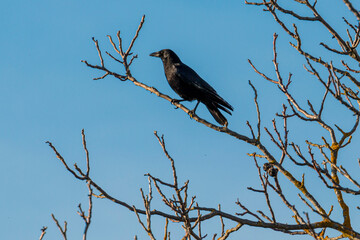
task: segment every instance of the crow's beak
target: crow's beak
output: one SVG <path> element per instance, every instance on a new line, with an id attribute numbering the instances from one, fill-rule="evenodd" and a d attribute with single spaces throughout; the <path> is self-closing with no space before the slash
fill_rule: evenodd
<path id="1" fill-rule="evenodd" d="M 160 53 L 158 52 L 154 52 L 149 55 L 155 57 L 160 57 Z"/>

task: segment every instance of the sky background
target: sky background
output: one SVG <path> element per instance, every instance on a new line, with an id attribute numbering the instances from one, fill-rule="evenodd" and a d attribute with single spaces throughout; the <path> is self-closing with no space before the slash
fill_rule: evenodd
<path id="1" fill-rule="evenodd" d="M 303 103 L 312 98 L 318 107 L 323 93 L 319 83 L 304 72 L 302 65 L 305 61 L 288 45 L 289 39 L 269 15 L 257 7 L 246 6 L 243 1 L 162 1 L 158 0 L 110 1 L 79 0 L 17 1 L 3 0 L 0 9 L 1 44 L 0 73 L 0 183 L 2 196 L 0 200 L 0 239 L 39 239 L 41 226 L 49 226 L 45 239 L 62 239 L 51 217 L 52 212 L 61 223 L 68 221 L 68 239 L 82 238 L 83 221 L 76 213 L 79 202 L 87 210 L 87 189 L 85 184 L 73 178 L 65 169 L 45 142 L 51 141 L 71 166 L 75 163 L 85 167 L 85 155 L 82 148 L 81 129 L 85 129 L 91 160 L 91 177 L 112 195 L 123 201 L 142 207 L 140 188 L 147 189 L 147 178 L 142 175 L 148 172 L 157 177 L 171 181 L 170 164 L 153 134 L 155 130 L 164 135 L 169 153 L 175 159 L 180 183 L 190 180 L 190 195 L 196 195 L 200 206 L 215 207 L 220 203 L 223 210 L 232 213 L 241 211 L 234 203 L 238 199 L 252 210 L 265 209 L 263 196 L 250 192 L 246 188 L 260 186 L 254 162 L 245 154 L 255 149 L 226 135 L 211 130 L 191 119 L 182 111 L 174 108 L 170 103 L 135 86 L 129 82 L 122 82 L 110 77 L 95 82 L 91 79 L 102 74 L 85 66 L 80 60 L 99 65 L 98 56 L 91 37 L 98 39 L 107 66 L 116 72 L 123 73 L 123 68 L 105 57 L 105 50 L 113 52 L 106 35 L 115 36 L 119 29 L 126 47 L 130 42 L 143 14 L 147 15 L 145 23 L 133 50 L 140 57 L 132 64 L 132 73 L 135 78 L 173 97 L 177 97 L 166 81 L 160 60 L 149 56 L 151 52 L 166 48 L 172 48 L 181 59 L 215 88 L 221 96 L 235 107 L 233 116 L 228 116 L 229 128 L 249 136 L 246 121 L 256 124 L 256 115 L 249 80 L 257 87 L 264 126 L 270 127 L 275 113 L 280 111 L 284 99 L 277 88 L 259 77 L 246 62 L 248 58 L 264 72 L 273 76 L 272 49 L 273 32 L 279 33 L 278 46 L 280 67 L 285 77 L 290 72 L 294 73 L 293 94 Z M 89 230 L 88 239 L 133 239 L 135 234 L 141 239 L 148 239 L 133 213 L 106 200 L 94 199 L 93 221 Z M 321 39 L 335 47 L 335 42 L 320 25 L 305 23 L 299 30 L 307 39 L 303 44 L 319 54 L 325 53 L 319 45 Z M 315 124 L 305 125 L 295 120 L 289 123 L 291 140 L 303 145 L 305 138 L 319 142 L 324 131 Z M 344 24 L 338 20 L 347 15 L 345 7 L 336 0 L 318 2 L 320 12 L 344 34 Z M 286 239 L 290 236 L 267 230 L 243 227 L 232 239 L 265 239 Z M 353 122 L 337 103 L 330 101 L 325 116 L 331 123 L 339 121 L 346 130 Z M 349 151 L 339 156 L 353 164 L 358 156 L 359 136 L 355 135 Z M 292 223 L 291 212 L 281 206 L 280 200 L 274 196 L 273 202 L 279 213 L 279 219 Z M 222 229 L 218 218 L 203 227 L 211 234 Z M 336 203 L 334 196 L 330 193 L 316 196 L 329 209 L 331 202 Z M 155 217 L 153 222 L 156 235 L 162 236 L 164 219 Z M 180 225 L 172 224 L 169 229 L 172 233 L 172 239 L 179 239 L 182 233 Z M 214 123 L 214 119 L 201 104 L 196 114 Z M 283 181 L 291 200 L 300 204 L 292 186 Z M 315 176 L 308 182 L 315 193 L 321 184 Z M 164 209 L 157 195 L 153 201 L 153 208 Z M 295 169 L 295 177 L 301 177 L 302 172 Z M 195 103 L 183 103 L 191 110 Z M 263 133 L 265 143 L 273 148 Z M 308 237 L 294 237 L 294 239 L 308 239 Z M 355 213 L 353 221 L 360 220 Z M 274 156 L 280 156 L 275 149 Z"/>

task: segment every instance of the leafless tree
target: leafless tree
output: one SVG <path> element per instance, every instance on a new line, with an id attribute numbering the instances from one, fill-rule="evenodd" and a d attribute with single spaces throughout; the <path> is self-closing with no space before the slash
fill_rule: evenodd
<path id="1" fill-rule="evenodd" d="M 339 154 L 347 150 L 352 143 L 352 139 L 358 127 L 360 112 L 359 83 L 358 79 L 360 59 L 357 49 L 360 42 L 360 13 L 349 0 L 342 0 L 351 15 L 351 19 L 343 18 L 343 29 L 337 31 L 326 19 L 330 16 L 322 16 L 317 7 L 317 0 L 294 0 L 290 1 L 270 0 L 260 0 L 256 2 L 245 1 L 246 4 L 262 8 L 266 14 L 270 14 L 292 40 L 290 44 L 304 59 L 304 76 L 322 84 L 323 88 L 317 91 L 323 97 L 315 104 L 317 98 L 307 100 L 307 105 L 300 104 L 302 99 L 295 98 L 296 88 L 290 90 L 294 74 L 280 71 L 277 46 L 278 33 L 273 35 L 273 73 L 265 73 L 256 65 L 256 59 L 248 63 L 261 78 L 277 87 L 274 91 L 280 91 L 286 99 L 281 111 L 272 121 L 272 130 L 263 126 L 263 122 L 268 120 L 261 119 L 261 107 L 258 102 L 258 91 L 250 80 L 249 84 L 254 93 L 254 101 L 257 114 L 257 123 L 246 122 L 250 134 L 236 132 L 227 127 L 216 126 L 195 114 L 190 115 L 194 120 L 210 129 L 223 133 L 257 148 L 256 152 L 249 153 L 258 171 L 260 189 L 249 187 L 248 189 L 264 196 L 266 210 L 252 210 L 239 200 L 235 203 L 241 213 L 221 211 L 221 206 L 201 206 L 195 200 L 195 196 L 188 195 L 189 181 L 179 184 L 174 160 L 167 151 L 164 137 L 154 133 L 165 155 L 170 160 L 173 182 L 167 182 L 147 173 L 149 189 L 147 195 L 141 188 L 141 196 L 144 204 L 143 208 L 137 208 L 112 196 L 110 192 L 97 184 L 90 174 L 90 161 L 83 130 L 82 134 L 87 166 L 86 173 L 75 164 L 73 169 L 69 167 L 66 161 L 51 142 L 47 142 L 65 168 L 78 180 L 86 182 L 89 190 L 89 208 L 87 216 L 79 204 L 79 214 L 85 223 L 84 240 L 91 221 L 92 197 L 110 200 L 109 202 L 125 207 L 136 215 L 141 226 L 147 233 L 150 239 L 171 239 L 167 226 L 173 222 L 180 222 L 184 230 L 183 239 L 227 239 L 232 233 L 237 232 L 244 226 L 269 229 L 291 235 L 307 235 L 317 239 L 360 239 L 360 234 L 351 218 L 351 213 L 355 215 L 359 208 L 356 204 L 357 197 L 360 193 L 360 185 L 355 174 L 346 168 L 346 163 L 354 159 L 340 159 Z M 111 76 L 121 81 L 127 81 L 171 103 L 189 115 L 190 110 L 155 88 L 138 81 L 131 72 L 131 65 L 137 57 L 132 51 L 134 44 L 146 19 L 144 15 L 128 48 L 124 49 L 119 30 L 115 42 L 111 36 L 107 36 L 117 55 L 104 52 L 113 60 L 123 65 L 124 69 L 123 73 L 116 73 L 106 67 L 101 49 L 97 40 L 93 39 L 100 59 L 100 66 L 83 61 L 88 67 L 99 70 L 103 75 L 93 80 L 98 80 Z M 318 56 L 309 49 L 304 48 L 302 43 L 315 44 L 311 39 L 301 34 L 303 22 L 320 25 L 329 32 L 329 40 L 336 39 L 337 47 L 324 41 L 319 44 L 328 52 L 323 56 Z M 327 134 L 311 137 L 317 141 L 306 140 L 305 144 L 289 137 L 288 121 L 301 121 L 305 125 L 314 123 Z M 348 130 L 341 126 L 342 122 L 334 123 L 325 116 L 326 111 L 331 113 L 331 109 L 325 106 L 338 103 L 346 111 L 350 113 L 345 117 L 354 123 Z M 317 176 L 310 181 L 320 181 L 323 191 L 330 191 L 337 200 L 329 209 L 319 199 L 320 191 L 312 188 L 304 174 L 312 173 Z M 218 218 L 222 231 L 213 235 L 202 232 L 202 225 L 212 218 Z M 153 217 L 165 218 L 164 236 L 154 236 L 152 221 Z M 284 208 L 292 212 L 292 216 L 285 221 L 279 219 L 280 209 L 272 207 L 274 199 L 281 199 Z M 153 209 L 151 205 L 155 190 L 169 211 L 160 211 Z M 294 204 L 289 192 L 282 187 L 285 182 L 291 183 L 297 190 L 297 195 L 302 204 Z M 66 240 L 66 221 L 63 229 L 53 215 L 54 221 Z M 296 177 L 294 167 L 301 170 L 303 174 L 301 178 Z M 335 211 L 341 211 L 341 218 L 331 214 Z M 234 226 L 229 228 L 225 226 L 225 220 Z M 44 236 L 46 228 L 44 226 L 40 239 Z M 270 139 L 272 143 L 268 144 L 264 139 Z M 167 194 L 169 188 L 174 194 Z"/>

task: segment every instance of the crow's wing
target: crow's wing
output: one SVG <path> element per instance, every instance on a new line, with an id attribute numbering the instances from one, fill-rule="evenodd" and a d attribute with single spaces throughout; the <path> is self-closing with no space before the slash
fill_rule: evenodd
<path id="1" fill-rule="evenodd" d="M 206 98 L 212 102 L 215 102 L 217 106 L 223 110 L 225 109 L 223 107 L 219 107 L 219 105 L 223 105 L 223 106 L 233 110 L 233 107 L 221 97 L 217 94 L 216 90 L 212 87 L 204 80 L 192 69 L 186 65 L 182 63 L 177 63 L 179 64 L 175 64 L 176 70 L 175 75 L 187 84 L 196 89 L 205 96 L 206 96 Z M 229 111 L 224 110 L 228 113 Z"/>
<path id="2" fill-rule="evenodd" d="M 186 65 L 182 63 L 178 63 L 180 64 L 175 64 L 176 68 L 176 75 L 185 81 L 186 81 L 190 84 L 192 84 L 196 87 L 202 89 L 206 91 L 211 92 L 216 94 L 216 91 L 192 69 Z"/>

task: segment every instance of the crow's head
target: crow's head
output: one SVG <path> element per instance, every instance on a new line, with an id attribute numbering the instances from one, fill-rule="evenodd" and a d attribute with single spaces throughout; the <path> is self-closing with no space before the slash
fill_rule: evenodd
<path id="1" fill-rule="evenodd" d="M 164 49 L 157 52 L 151 53 L 150 56 L 162 58 L 161 59 L 166 62 L 169 61 L 173 63 L 179 63 L 181 62 L 179 58 L 172 50 L 168 49 Z"/>

